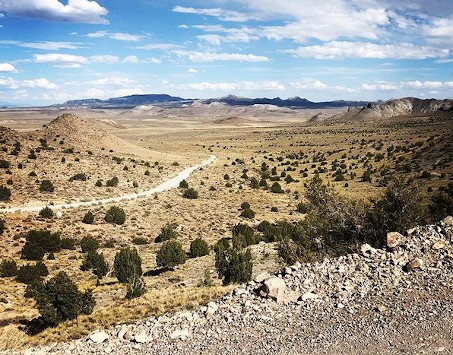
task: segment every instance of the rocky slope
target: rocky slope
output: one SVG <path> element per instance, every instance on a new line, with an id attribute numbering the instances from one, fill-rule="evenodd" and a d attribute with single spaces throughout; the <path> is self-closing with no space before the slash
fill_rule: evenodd
<path id="1" fill-rule="evenodd" d="M 352 107 L 345 113 L 331 117 L 331 119 L 338 120 L 356 121 L 380 119 L 386 119 L 403 116 L 406 117 L 443 116 L 447 115 L 447 118 L 453 118 L 453 112 L 451 110 L 453 106 L 453 100 L 448 99 L 444 100 L 428 99 L 421 99 L 409 97 L 395 100 L 390 100 L 380 103 L 370 103 L 365 106 L 360 108 Z"/>
<path id="2" fill-rule="evenodd" d="M 377 250 L 365 244 L 361 246 L 361 253 L 304 265 L 296 264 L 273 276 L 261 274 L 255 280 L 240 286 L 217 302 L 213 302 L 199 309 L 144 320 L 135 324 L 121 325 L 109 330 L 94 332 L 87 337 L 67 344 L 54 344 L 46 347 L 27 350 L 25 354 L 92 354 L 96 353 L 131 354 L 192 354 L 196 353 L 239 354 L 294 354 L 309 353 L 324 354 L 347 353 L 357 354 L 438 353 L 453 353 L 453 302 L 451 295 L 453 288 L 453 217 L 448 217 L 435 225 L 418 227 L 408 231 L 406 236 L 394 233 L 388 235 L 386 250 Z"/>

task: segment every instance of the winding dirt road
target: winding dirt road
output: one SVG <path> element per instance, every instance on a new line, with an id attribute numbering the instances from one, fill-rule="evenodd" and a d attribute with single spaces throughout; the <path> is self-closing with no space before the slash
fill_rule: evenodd
<path id="1" fill-rule="evenodd" d="M 178 187 L 181 181 L 188 178 L 193 171 L 211 164 L 217 157 L 212 154 L 208 159 L 196 165 L 186 168 L 174 177 L 148 190 L 136 193 L 128 194 L 110 198 L 100 199 L 95 199 L 90 201 L 74 202 L 62 204 L 50 205 L 46 204 L 30 206 L 16 206 L 0 209 L 0 214 L 24 212 L 37 212 L 47 206 L 54 210 L 82 207 L 115 203 L 127 200 L 133 200 L 139 198 L 152 196 L 152 195 Z"/>

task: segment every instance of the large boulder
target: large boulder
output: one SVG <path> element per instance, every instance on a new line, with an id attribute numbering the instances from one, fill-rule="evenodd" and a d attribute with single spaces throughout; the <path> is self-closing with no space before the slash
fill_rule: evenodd
<path id="1" fill-rule="evenodd" d="M 386 242 L 387 248 L 390 250 L 394 250 L 404 242 L 404 236 L 401 234 L 397 232 L 389 232 L 388 234 L 387 232 Z"/>
<path id="2" fill-rule="evenodd" d="M 279 302 L 284 301 L 285 297 L 286 284 L 284 280 L 278 277 L 274 276 L 265 280 L 262 285 L 260 289 L 260 294 L 264 297 L 268 297 L 273 299 Z"/>

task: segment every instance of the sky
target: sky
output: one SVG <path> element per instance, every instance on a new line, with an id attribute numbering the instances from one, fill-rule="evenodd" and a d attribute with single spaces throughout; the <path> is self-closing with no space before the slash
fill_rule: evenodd
<path id="1" fill-rule="evenodd" d="M 117 97 L 134 94 L 162 93 L 189 98 L 213 98 L 230 94 L 249 97 L 303 97 L 313 101 L 338 100 L 382 100 L 410 96 L 425 98 L 453 98 L 453 0 L 246 0 L 160 0 L 0 0 L 0 103 L 38 105 L 60 103 L 72 99 Z"/>

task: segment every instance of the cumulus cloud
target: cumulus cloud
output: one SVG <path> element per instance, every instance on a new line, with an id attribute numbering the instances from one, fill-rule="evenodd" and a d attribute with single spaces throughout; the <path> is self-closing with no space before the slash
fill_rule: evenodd
<path id="1" fill-rule="evenodd" d="M 322 82 L 318 80 L 313 80 L 315 81 L 306 81 L 302 82 L 298 81 L 290 82 L 290 85 L 294 88 L 299 90 L 320 91 L 325 91 L 345 93 L 351 93 L 356 92 L 356 90 L 352 88 L 342 86 L 334 85 L 329 85 Z"/>
<path id="2" fill-rule="evenodd" d="M 54 53 L 49 54 L 34 54 L 34 61 L 37 63 L 52 64 L 58 67 L 73 68 L 77 68 L 84 64 L 88 63 L 88 59 L 86 57 L 74 55 Z"/>
<path id="3" fill-rule="evenodd" d="M 10 40 L 0 40 L 0 44 L 5 45 L 12 45 L 20 47 L 27 48 L 46 50 L 74 49 L 81 48 L 80 44 L 71 42 L 46 41 L 38 42 L 25 42 Z"/>
<path id="4" fill-rule="evenodd" d="M 227 10 L 219 8 L 204 8 L 196 9 L 191 7 L 175 6 L 172 11 L 175 12 L 189 14 L 194 14 L 215 17 L 222 21 L 239 22 L 243 22 L 247 21 L 258 18 L 256 16 L 235 11 Z"/>
<path id="5" fill-rule="evenodd" d="M 194 74 L 198 73 L 198 70 L 197 70 L 193 68 L 189 68 L 188 71 L 188 73 Z"/>
<path id="6" fill-rule="evenodd" d="M 12 64 L 8 63 L 0 63 L 0 72 L 4 72 L 17 73 L 17 70 Z"/>
<path id="7" fill-rule="evenodd" d="M 23 80 L 21 81 L 10 78 L 0 78 L 0 86 L 6 87 L 9 89 L 13 89 L 15 90 L 25 88 L 39 89 L 43 89 L 50 90 L 56 89 L 59 87 L 54 83 L 50 82 L 47 78 L 43 78 Z"/>
<path id="8" fill-rule="evenodd" d="M 97 55 L 90 57 L 90 58 L 93 63 L 97 63 L 114 64 L 119 62 L 120 60 L 120 58 L 116 56 L 110 55 Z"/>
<path id="9" fill-rule="evenodd" d="M 90 38 L 102 38 L 107 37 L 115 40 L 124 41 L 136 42 L 140 41 L 145 38 L 145 36 L 118 32 L 112 33 L 105 31 L 98 31 L 96 32 L 88 33 L 86 36 Z"/>
<path id="10" fill-rule="evenodd" d="M 422 81 L 417 80 L 413 81 L 391 82 L 380 81 L 372 83 L 364 83 L 360 86 L 362 90 L 373 91 L 386 91 L 403 90 L 401 89 L 410 90 L 434 90 L 432 89 L 441 90 L 446 90 L 453 89 L 453 81 Z"/>
<path id="11" fill-rule="evenodd" d="M 184 46 L 174 44 L 166 43 L 158 43 L 156 44 L 150 44 L 137 47 L 136 46 L 137 49 L 150 50 L 160 50 L 165 51 L 177 49 L 181 48 Z"/>
<path id="12" fill-rule="evenodd" d="M 448 57 L 449 53 L 449 49 L 442 49 L 426 46 L 421 46 L 408 43 L 392 44 L 381 44 L 343 41 L 345 42 L 332 41 L 320 45 L 301 47 L 284 51 L 292 54 L 296 57 L 323 59 L 352 58 L 375 58 L 384 59 L 388 58 L 401 59 L 415 59 L 438 58 Z"/>
<path id="13" fill-rule="evenodd" d="M 185 57 L 194 62 L 203 62 L 226 61 L 230 61 L 253 62 L 266 62 L 270 60 L 264 56 L 259 56 L 252 54 L 228 53 L 220 53 L 204 52 L 194 51 L 174 50 L 173 53 L 180 57 Z"/>
<path id="14" fill-rule="evenodd" d="M 241 82 L 204 82 L 187 84 L 180 87 L 186 89 L 200 91 L 212 91 L 227 92 L 240 91 L 244 92 L 255 91 L 281 91 L 285 90 L 285 86 L 279 82 L 275 81 L 264 81 L 258 82 L 245 81 Z"/>
<path id="15" fill-rule="evenodd" d="M 137 56 L 133 55 L 132 55 L 125 57 L 122 61 L 122 63 L 139 63 L 140 61 Z"/>
<path id="16" fill-rule="evenodd" d="M 69 0 L 64 4 L 57 0 L 0 0 L 0 10 L 10 15 L 31 18 L 43 19 L 48 21 L 67 22 L 81 23 L 104 24 L 108 23 L 105 17 L 109 11 L 100 5 L 96 1 L 88 0 Z"/>

